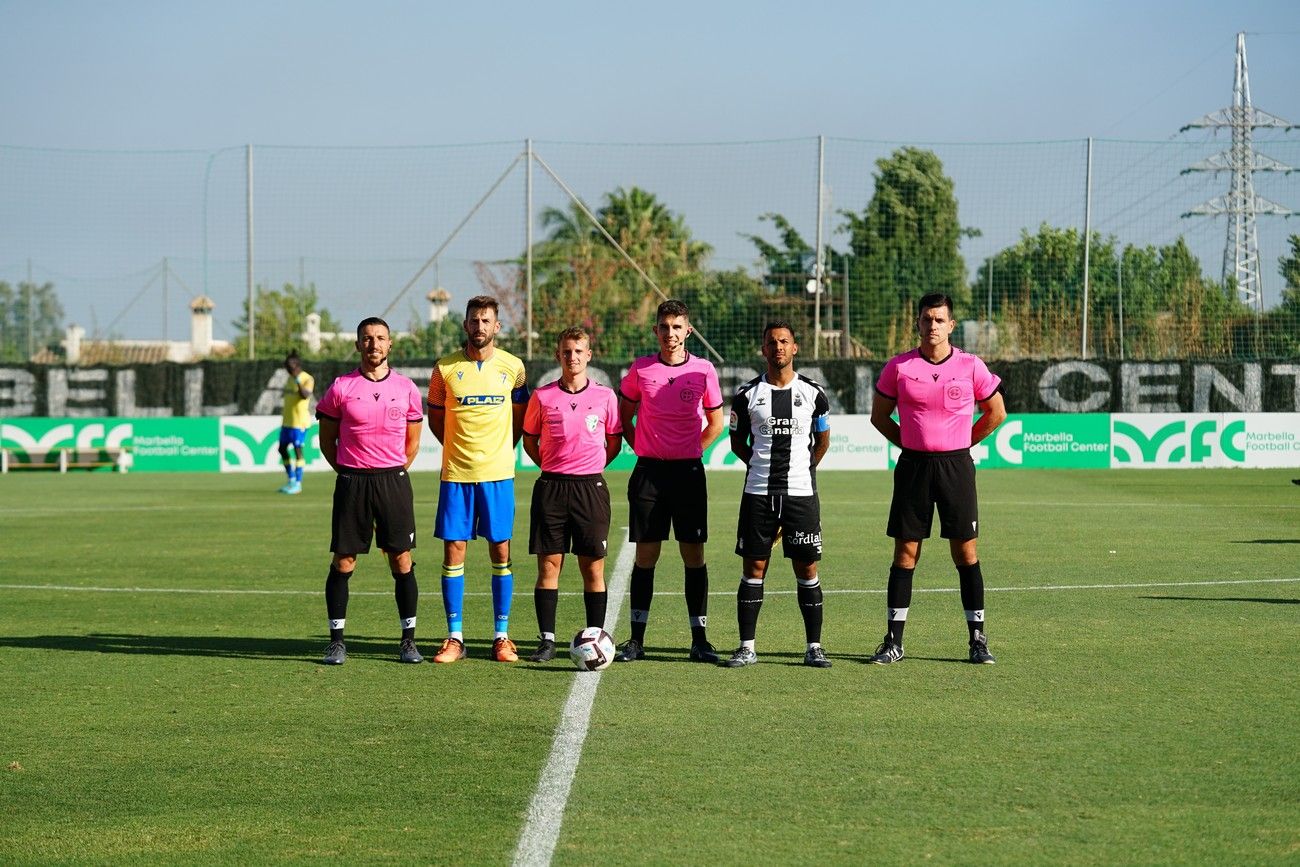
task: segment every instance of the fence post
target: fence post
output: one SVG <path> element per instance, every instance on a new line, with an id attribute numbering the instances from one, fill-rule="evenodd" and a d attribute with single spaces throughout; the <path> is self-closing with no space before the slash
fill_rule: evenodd
<path id="1" fill-rule="evenodd" d="M 851 357 L 852 347 L 850 331 L 850 296 L 849 273 L 849 256 L 843 257 L 842 276 L 842 301 L 843 307 L 841 317 L 841 357 L 846 358 Z"/>
<path id="2" fill-rule="evenodd" d="M 34 289 L 32 265 L 30 256 L 26 263 L 26 323 L 27 341 L 26 359 L 29 363 L 35 352 L 34 327 Z"/>
<path id="3" fill-rule="evenodd" d="M 985 344 L 983 348 L 986 358 L 993 352 L 993 342 L 992 338 L 993 330 L 993 255 L 990 255 L 986 270 L 987 307 L 985 333 Z"/>
<path id="4" fill-rule="evenodd" d="M 255 360 L 255 312 L 254 265 L 253 259 L 254 251 L 254 226 L 253 221 L 254 193 L 253 170 L 253 145 L 247 144 L 246 152 L 246 273 L 248 304 L 248 356 L 250 360 Z"/>
<path id="5" fill-rule="evenodd" d="M 529 137 L 525 142 L 526 161 L 525 182 L 525 221 L 526 237 L 525 268 L 526 309 L 526 328 L 525 357 L 530 360 L 533 358 L 533 193 L 533 156 L 532 141 Z"/>
<path id="6" fill-rule="evenodd" d="M 824 163 L 825 141 L 824 135 L 818 135 L 818 174 L 816 240 L 816 248 L 813 281 L 815 288 L 814 317 L 814 360 L 820 359 L 821 331 L 821 299 L 824 269 L 823 231 L 824 199 Z"/>
<path id="7" fill-rule="evenodd" d="M 1088 136 L 1086 153 L 1085 196 L 1083 286 L 1082 334 L 1081 341 L 1081 358 L 1086 359 L 1088 355 L 1088 321 L 1090 278 L 1089 273 L 1090 251 L 1091 189 L 1093 138 Z"/>
<path id="8" fill-rule="evenodd" d="M 1125 361 L 1124 319 L 1123 296 L 1123 250 L 1121 250 L 1117 267 L 1118 314 L 1119 334 L 1119 344 L 1120 360 Z"/>

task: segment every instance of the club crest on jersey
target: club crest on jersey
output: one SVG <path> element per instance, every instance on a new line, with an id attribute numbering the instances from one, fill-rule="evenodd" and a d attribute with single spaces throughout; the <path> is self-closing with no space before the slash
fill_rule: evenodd
<path id="1" fill-rule="evenodd" d="M 586 427 L 589 432 L 596 432 L 600 420 L 598 415 L 594 414 L 588 414 L 585 418 L 585 423 Z"/>
<path id="2" fill-rule="evenodd" d="M 459 403 L 463 406 L 486 406 L 501 405 L 506 401 L 504 395 L 466 395 L 458 398 Z"/>
<path id="3" fill-rule="evenodd" d="M 958 400 L 961 398 L 962 394 L 960 386 L 956 385 L 950 385 L 947 389 L 947 397 L 952 400 Z"/>
<path id="4" fill-rule="evenodd" d="M 699 399 L 699 394 L 694 389 L 687 387 L 680 392 L 679 396 L 682 401 L 689 403 L 694 402 Z"/>
<path id="5" fill-rule="evenodd" d="M 800 394 L 796 393 L 793 398 L 793 405 L 796 407 L 801 407 L 803 404 L 802 397 Z"/>

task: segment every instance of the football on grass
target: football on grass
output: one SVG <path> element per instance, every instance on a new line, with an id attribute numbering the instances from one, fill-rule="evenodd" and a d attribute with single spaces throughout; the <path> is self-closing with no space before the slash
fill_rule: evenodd
<path id="1" fill-rule="evenodd" d="M 570 647 L 570 656 L 576 668 L 583 671 L 600 671 L 608 667 L 614 658 L 615 648 L 612 636 L 600 627 L 588 627 L 576 634 L 572 640 Z"/>

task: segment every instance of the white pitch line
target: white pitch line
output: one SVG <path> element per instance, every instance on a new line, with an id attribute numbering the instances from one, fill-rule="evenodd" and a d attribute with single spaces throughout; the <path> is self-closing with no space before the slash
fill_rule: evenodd
<path id="1" fill-rule="evenodd" d="M 981 506 L 1018 508 L 1025 507 L 1036 508 L 1041 507 L 1079 509 L 1085 508 L 1170 510 L 1187 509 L 1208 509 L 1221 510 L 1225 508 L 1223 502 L 1160 502 L 1138 501 L 1130 502 L 1108 501 L 1028 501 L 987 499 L 980 497 Z M 892 503 L 890 499 L 875 500 L 853 499 L 829 499 L 824 497 L 819 500 L 823 514 L 827 514 L 828 508 L 838 506 L 857 508 L 868 506 L 882 506 L 887 508 Z M 1300 509 L 1300 505 L 1289 503 L 1274 503 L 1265 505 L 1252 504 L 1251 509 L 1288 511 Z"/>
<path id="2" fill-rule="evenodd" d="M 185 594 L 228 595 L 319 596 L 322 590 L 272 590 L 250 589 L 117 587 L 83 586 L 43 584 L 0 584 L 1 590 L 76 592 Z M 1216 586 L 1252 584 L 1300 583 L 1300 577 L 1266 579 L 1238 579 L 1172 582 L 1120 583 L 1071 585 L 1040 585 L 996 587 L 985 587 L 986 592 L 1062 591 L 1089 590 L 1116 590 L 1169 587 Z M 822 588 L 825 595 L 884 595 L 886 588 Z M 913 593 L 954 593 L 960 590 L 955 587 L 915 588 Z M 351 596 L 392 596 L 390 591 L 354 591 Z M 796 590 L 768 589 L 766 595 L 794 595 Z M 735 590 L 711 591 L 710 596 L 734 597 Z M 492 595 L 487 591 L 466 591 L 465 596 L 486 597 Z M 607 618 L 607 630 L 610 623 L 617 625 L 617 607 L 613 616 Z M 562 596 L 581 595 L 581 591 L 560 591 Z"/>
<path id="3" fill-rule="evenodd" d="M 574 681 L 557 727 L 549 757 L 543 769 L 529 807 L 527 821 L 521 833 L 512 863 L 521 867 L 543 867 L 550 864 L 559 837 L 569 792 L 574 779 L 589 725 L 591 713 L 601 673 L 575 672 Z M 614 569 L 612 580 L 607 587 L 609 603 L 605 625 L 606 632 L 614 633 L 634 562 L 635 544 L 626 541 L 626 536 Z"/>
<path id="4" fill-rule="evenodd" d="M 1203 581 L 1124 583 L 1073 585 L 1035 585 L 1015 587 L 985 587 L 986 592 L 1053 591 L 1133 589 L 1168 587 L 1215 586 L 1227 585 L 1300 583 L 1300 576 L 1292 578 L 1211 580 Z M 855 588 L 829 589 L 823 588 L 824 594 L 856 595 L 861 594 L 885 594 L 887 589 L 859 589 Z M 959 593 L 960 587 L 945 587 L 943 588 L 914 588 L 913 593 Z M 796 590 L 767 590 L 765 595 L 796 595 Z M 733 594 L 709 594 L 713 595 L 735 595 Z"/>
<path id="5" fill-rule="evenodd" d="M 0 515 L 16 518 L 38 518 L 59 515 L 86 513 L 102 513 L 104 507 L 97 505 L 82 506 L 69 505 L 49 508 L 36 507 L 0 508 Z M 236 503 L 212 503 L 186 504 L 186 513 L 209 512 L 207 511 L 224 512 L 234 511 L 247 512 L 252 508 L 283 509 L 283 500 L 274 504 L 262 502 Z M 177 509 L 174 505 L 159 504 L 155 505 L 113 506 L 112 510 L 115 514 L 127 512 L 172 512 Z M 324 512 L 326 504 L 320 504 L 319 510 Z"/>
<path id="6" fill-rule="evenodd" d="M 68 592 L 136 593 L 222 595 L 316 596 L 324 595 L 322 590 L 294 590 L 286 589 L 278 590 L 219 588 L 172 588 L 84 586 L 41 584 L 0 584 L 0 590 L 40 590 Z M 392 591 L 363 591 L 351 590 L 349 596 L 392 596 Z M 465 591 L 464 596 L 491 597 L 490 591 Z"/>

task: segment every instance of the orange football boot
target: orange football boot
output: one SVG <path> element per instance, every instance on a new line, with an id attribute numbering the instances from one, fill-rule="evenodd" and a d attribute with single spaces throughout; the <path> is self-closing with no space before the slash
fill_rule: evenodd
<path id="1" fill-rule="evenodd" d="M 466 656 L 466 650 L 463 641 L 449 636 L 442 644 L 439 650 L 433 657 L 434 663 L 449 663 L 464 659 Z"/>
<path id="2" fill-rule="evenodd" d="M 517 648 L 513 641 L 508 638 L 496 638 L 493 643 L 491 657 L 494 661 L 503 662 L 516 662 L 518 658 Z"/>

